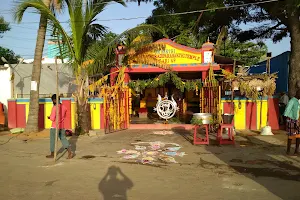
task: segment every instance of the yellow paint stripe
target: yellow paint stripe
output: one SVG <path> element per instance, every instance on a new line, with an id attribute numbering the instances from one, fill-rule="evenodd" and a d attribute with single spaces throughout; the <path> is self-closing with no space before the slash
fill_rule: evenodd
<path id="1" fill-rule="evenodd" d="M 241 103 L 235 102 L 235 109 L 234 120 L 235 128 L 238 129 L 245 129 L 246 127 L 246 102 L 239 102 Z"/>
<path id="2" fill-rule="evenodd" d="M 77 103 L 73 102 L 71 104 L 71 128 L 74 129 L 76 128 L 76 113 L 77 115 L 76 111 L 77 113 L 76 108 L 76 104 Z"/>
<path id="3" fill-rule="evenodd" d="M 268 102 L 266 101 L 257 101 L 257 129 L 260 130 L 261 128 L 266 126 L 267 124 L 267 118 L 268 106 Z"/>
<path id="4" fill-rule="evenodd" d="M 51 115 L 52 108 L 53 106 L 53 103 L 51 102 L 48 103 L 47 101 L 44 105 L 44 118 L 45 124 L 44 122 L 45 126 L 45 129 L 50 129 L 52 124 L 51 120 L 47 119 L 49 118 L 47 117 Z"/>
<path id="5" fill-rule="evenodd" d="M 90 103 L 91 123 L 91 128 L 94 130 L 100 129 L 100 103 Z"/>

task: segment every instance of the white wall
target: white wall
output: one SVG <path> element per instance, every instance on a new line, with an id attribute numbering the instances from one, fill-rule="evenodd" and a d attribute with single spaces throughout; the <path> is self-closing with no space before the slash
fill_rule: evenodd
<path id="1" fill-rule="evenodd" d="M 7 106 L 7 99 L 10 99 L 11 97 L 11 82 L 10 80 L 11 72 L 10 68 L 6 65 L 3 66 L 5 67 L 1 66 L 0 67 L 0 102 Z"/>
<path id="2" fill-rule="evenodd" d="M 7 124 L 7 108 L 8 103 L 7 100 L 11 98 L 11 83 L 10 79 L 11 73 L 11 69 L 6 65 L 3 66 L 5 67 L 1 66 L 0 67 L 0 102 L 4 104 L 4 110 L 6 121 L 6 126 Z"/>

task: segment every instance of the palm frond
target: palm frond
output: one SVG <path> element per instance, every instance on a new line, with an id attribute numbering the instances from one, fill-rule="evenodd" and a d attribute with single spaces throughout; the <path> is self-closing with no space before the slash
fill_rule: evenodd
<path id="1" fill-rule="evenodd" d="M 19 23 L 22 21 L 25 11 L 29 8 L 35 7 L 34 8 L 45 6 L 46 8 L 46 6 L 42 0 L 19 0 L 16 5 L 13 9 L 14 10 L 13 15 L 14 20 L 18 23 Z"/>
<path id="2" fill-rule="evenodd" d="M 76 58 L 74 55 L 73 46 L 70 40 L 68 35 L 58 20 L 48 7 L 46 6 L 42 0 L 23 0 L 15 7 L 14 18 L 15 20 L 20 23 L 22 21 L 24 13 L 28 8 L 34 8 L 41 14 L 45 15 L 48 19 L 48 25 L 57 31 L 61 35 L 63 40 L 65 41 L 65 45 L 66 45 L 72 58 Z"/>
<path id="3" fill-rule="evenodd" d="M 150 33 L 158 32 L 164 34 L 165 37 L 167 37 L 165 33 L 159 28 L 155 26 L 143 24 L 128 30 L 124 32 L 119 35 L 114 39 L 106 46 L 104 48 L 98 44 L 96 43 L 93 45 L 88 49 L 86 59 L 92 59 L 96 61 L 93 64 L 88 67 L 92 68 L 96 68 L 100 66 L 102 66 L 106 64 L 106 60 L 111 60 L 112 58 L 111 57 L 116 48 L 124 38 L 126 38 L 131 41 L 132 41 L 136 38 L 143 33 L 147 32 Z"/>
<path id="4" fill-rule="evenodd" d="M 164 44 L 158 43 L 153 43 L 151 44 L 145 45 L 145 46 L 141 48 L 136 50 L 132 49 L 128 51 L 123 62 L 125 65 L 138 64 L 142 64 L 151 65 L 167 70 L 171 70 L 171 66 L 165 62 L 159 59 L 155 53 L 156 51 L 165 50 L 166 46 Z"/>

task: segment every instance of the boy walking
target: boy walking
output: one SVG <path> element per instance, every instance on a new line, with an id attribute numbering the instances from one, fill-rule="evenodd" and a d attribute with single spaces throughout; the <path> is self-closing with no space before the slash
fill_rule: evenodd
<path id="1" fill-rule="evenodd" d="M 59 110 L 59 120 L 58 125 L 59 123 L 59 129 L 58 136 L 63 146 L 68 152 L 68 159 L 71 159 L 73 155 L 72 154 L 70 147 L 69 141 L 66 138 L 66 136 L 64 126 L 64 121 L 66 117 L 66 115 L 67 109 L 61 104 L 56 102 L 56 94 L 55 94 L 51 97 L 53 104 L 51 115 L 47 118 L 50 119 L 52 121 L 52 125 L 50 131 L 50 152 L 51 154 L 46 156 L 46 158 L 54 158 L 55 143 L 56 129 L 56 112 L 57 106 Z"/>

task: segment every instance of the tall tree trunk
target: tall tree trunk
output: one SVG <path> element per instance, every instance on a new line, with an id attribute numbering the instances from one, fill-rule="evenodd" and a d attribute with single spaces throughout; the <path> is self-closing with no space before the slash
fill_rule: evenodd
<path id="1" fill-rule="evenodd" d="M 297 85 L 297 83 L 300 83 L 300 75 L 299 77 L 300 71 L 300 27 L 299 16 L 296 9 L 295 11 L 293 7 L 291 12 L 291 8 L 289 11 L 288 22 L 289 20 L 289 29 L 291 40 L 291 53 L 290 57 L 289 76 L 289 81 L 288 85 L 289 93 L 290 96 L 294 96 L 299 89 L 300 89 Z"/>
<path id="2" fill-rule="evenodd" d="M 39 130 L 38 124 L 39 110 L 39 90 L 41 71 L 43 50 L 44 46 L 46 33 L 47 25 L 47 17 L 41 14 L 40 19 L 38 32 L 35 51 L 33 66 L 32 71 L 32 76 L 31 81 L 35 81 L 37 84 L 37 90 L 35 91 L 31 90 L 30 93 L 30 100 L 29 109 L 28 120 L 26 126 L 25 132 L 38 132 Z M 45 6 L 50 7 L 51 0 L 44 0 Z"/>
<path id="3" fill-rule="evenodd" d="M 88 102 L 88 94 L 86 94 L 84 89 L 85 87 L 85 82 L 86 82 L 84 78 L 80 78 L 79 82 L 78 80 L 77 83 L 77 88 L 78 86 L 77 92 L 77 96 L 76 100 L 77 106 L 77 124 L 75 132 L 77 135 L 82 134 L 88 133 L 90 129 L 90 114 Z"/>

